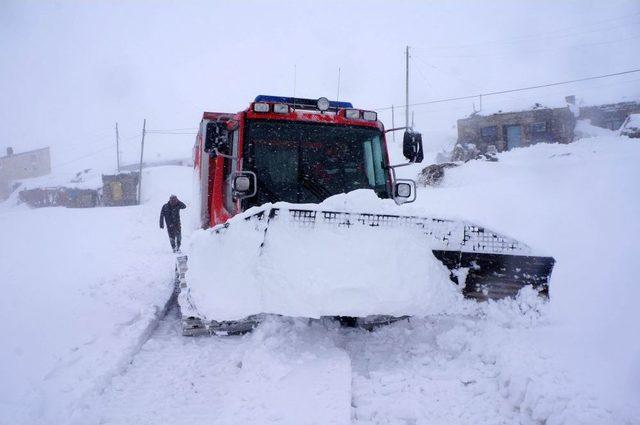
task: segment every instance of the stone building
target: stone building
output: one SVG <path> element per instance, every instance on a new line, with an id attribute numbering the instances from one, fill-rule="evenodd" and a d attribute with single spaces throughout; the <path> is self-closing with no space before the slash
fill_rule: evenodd
<path id="1" fill-rule="evenodd" d="M 99 202 L 99 198 L 98 191 L 94 189 L 86 189 L 59 187 L 46 187 L 42 188 L 38 188 L 22 190 L 19 193 L 19 200 L 34 208 L 62 206 L 72 208 L 85 208 L 96 207 Z"/>
<path id="2" fill-rule="evenodd" d="M 481 154 L 505 151 L 513 148 L 528 146 L 538 143 L 570 143 L 573 139 L 573 133 L 576 121 L 574 114 L 569 107 L 555 108 L 547 108 L 538 104 L 531 110 L 512 112 L 500 112 L 490 115 L 474 114 L 469 117 L 457 121 L 458 135 L 458 144 L 462 147 L 467 146 Z M 453 158 L 457 160 L 462 158 Z"/>
<path id="3" fill-rule="evenodd" d="M 592 125 L 613 130 L 619 130 L 622 125 L 631 114 L 636 114 L 640 113 L 640 102 L 623 102 L 619 103 L 591 106 L 581 106 L 579 119 L 589 120 Z"/>
<path id="4" fill-rule="evenodd" d="M 51 168 L 50 151 L 48 147 L 30 151 L 18 153 L 14 153 L 13 149 L 8 147 L 6 156 L 0 157 L 0 199 L 6 199 L 11 192 L 13 181 L 28 178 L 43 176 L 51 173 Z"/>

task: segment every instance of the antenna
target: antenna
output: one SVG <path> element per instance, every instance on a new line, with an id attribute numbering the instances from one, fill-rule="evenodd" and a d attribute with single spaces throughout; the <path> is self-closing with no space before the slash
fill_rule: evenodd
<path id="1" fill-rule="evenodd" d="M 294 64 L 294 76 L 293 93 L 293 97 L 295 100 L 296 95 L 296 91 L 297 75 L 297 65 Z M 294 106 L 295 108 L 295 103 Z"/>
<path id="2" fill-rule="evenodd" d="M 339 101 L 340 89 L 340 83 L 341 73 L 341 69 L 339 66 L 338 71 L 338 77 L 337 88 L 337 92 L 336 101 Z"/>
<path id="3" fill-rule="evenodd" d="M 391 114 L 392 124 L 392 128 L 395 128 L 395 114 L 394 105 L 392 105 L 391 108 Z M 392 132 L 393 141 L 395 144 L 396 140 L 395 135 L 396 131 Z"/>
<path id="4" fill-rule="evenodd" d="M 406 50 L 405 55 L 406 62 L 405 67 L 406 67 L 405 86 L 405 127 L 409 127 L 409 56 L 409 46 L 406 46 Z"/>

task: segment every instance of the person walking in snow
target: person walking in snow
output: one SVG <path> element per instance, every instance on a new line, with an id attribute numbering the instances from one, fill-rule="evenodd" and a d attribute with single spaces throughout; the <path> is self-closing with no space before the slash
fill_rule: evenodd
<path id="1" fill-rule="evenodd" d="M 173 252 L 180 252 L 181 238 L 181 233 L 180 210 L 186 208 L 186 205 L 178 199 L 175 195 L 171 195 L 168 202 L 162 206 L 160 217 L 160 229 L 164 228 L 164 224 L 166 223 L 170 242 Z"/>

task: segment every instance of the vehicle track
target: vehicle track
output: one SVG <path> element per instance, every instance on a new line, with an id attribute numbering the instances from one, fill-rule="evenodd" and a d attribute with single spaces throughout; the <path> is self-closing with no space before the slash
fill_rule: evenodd
<path id="1" fill-rule="evenodd" d="M 205 424 L 252 423 L 268 422 L 283 423 L 295 422 L 303 424 L 313 410 L 320 423 L 350 423 L 350 375 L 348 358 L 344 352 L 330 345 L 326 348 L 303 335 L 299 330 L 307 324 L 293 321 L 285 323 L 283 332 L 279 331 L 280 323 L 266 323 L 252 334 L 236 337 L 183 337 L 177 308 L 172 308 L 123 374 L 113 378 L 110 385 L 83 418 L 83 423 L 118 424 L 175 423 Z"/>
<path id="2" fill-rule="evenodd" d="M 470 340 L 478 336 L 477 318 L 461 316 L 440 316 L 401 322 L 369 332 L 360 329 L 342 328 L 335 322 L 308 321 L 301 319 L 274 319 L 262 324 L 251 334 L 233 337 L 183 337 L 177 308 L 173 306 L 123 374 L 113 378 L 110 385 L 83 418 L 83 423 L 118 424 L 175 423 L 206 424 L 247 423 L 328 423 L 335 424 L 450 423 L 465 424 L 536 423 L 506 399 L 500 380 L 500 373 L 493 359 L 469 349 Z"/>

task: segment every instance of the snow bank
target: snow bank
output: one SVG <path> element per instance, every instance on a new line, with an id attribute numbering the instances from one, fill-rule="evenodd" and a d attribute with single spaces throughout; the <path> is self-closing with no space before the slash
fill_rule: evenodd
<path id="1" fill-rule="evenodd" d="M 640 417 L 640 343 L 633 325 L 640 321 L 637 301 L 640 297 L 637 273 L 640 206 L 637 183 L 640 179 L 640 144 L 630 139 L 610 135 L 589 138 L 566 145 L 542 144 L 501 153 L 498 162 L 472 161 L 454 169 L 449 169 L 440 187 L 419 189 L 417 204 L 429 215 L 466 219 L 513 237 L 553 255 L 557 261 L 550 284 L 550 300 L 546 328 L 531 328 L 516 337 L 506 338 L 505 352 L 500 355 L 505 379 L 518 379 L 517 385 L 522 396 L 531 397 L 556 391 L 556 401 L 565 397 L 576 398 L 572 411 L 576 414 L 583 403 L 616 413 L 619 418 Z M 543 352 L 531 361 L 538 364 L 535 370 L 523 367 L 519 352 Z M 560 375 L 568 376 L 570 387 L 561 391 L 557 384 L 549 381 Z M 554 423 L 572 423 L 569 417 Z M 554 410 L 555 417 L 560 418 L 561 410 Z M 561 402 L 552 409 L 563 409 Z"/>
<path id="2" fill-rule="evenodd" d="M 148 203 L 141 206 L 85 209 L 51 208 L 32 209 L 6 204 L 0 206 L 0 224 L 5 242 L 0 247 L 3 295 L 0 301 L 0 333 L 3 337 L 0 352 L 0 422 L 18 424 L 67 423 L 85 407 L 83 401 L 87 395 L 101 391 L 113 375 L 123 370 L 153 329 L 172 292 L 173 260 L 165 232 L 157 229 L 160 205 L 169 197 L 162 187 L 169 180 L 188 183 L 191 170 L 186 167 L 165 167 L 145 171 L 143 197 Z"/>
<path id="3" fill-rule="evenodd" d="M 264 227 L 264 221 L 243 219 L 249 214 L 256 213 L 255 209 L 231 220 L 227 229 L 199 231 L 194 237 L 190 248 L 189 269 L 186 276 L 192 300 L 201 315 L 209 319 L 220 320 L 240 319 L 253 314 L 272 313 L 296 317 L 313 317 L 340 315 L 361 317 L 375 314 L 404 315 L 421 315 L 449 310 L 461 297 L 450 281 L 448 269 L 434 258 L 427 238 L 415 229 L 360 226 L 340 227 L 318 221 L 311 227 L 289 220 L 286 213 Z M 398 211 L 397 205 L 379 200 L 372 191 L 357 191 L 348 195 L 340 195 L 308 208 L 347 211 L 381 212 Z M 278 203 L 273 206 L 283 210 L 306 206 Z"/>
<path id="4" fill-rule="evenodd" d="M 576 139 L 586 138 L 593 137 L 608 137 L 615 136 L 616 132 L 608 129 L 592 125 L 589 120 L 578 120 L 575 127 L 574 132 Z"/>

